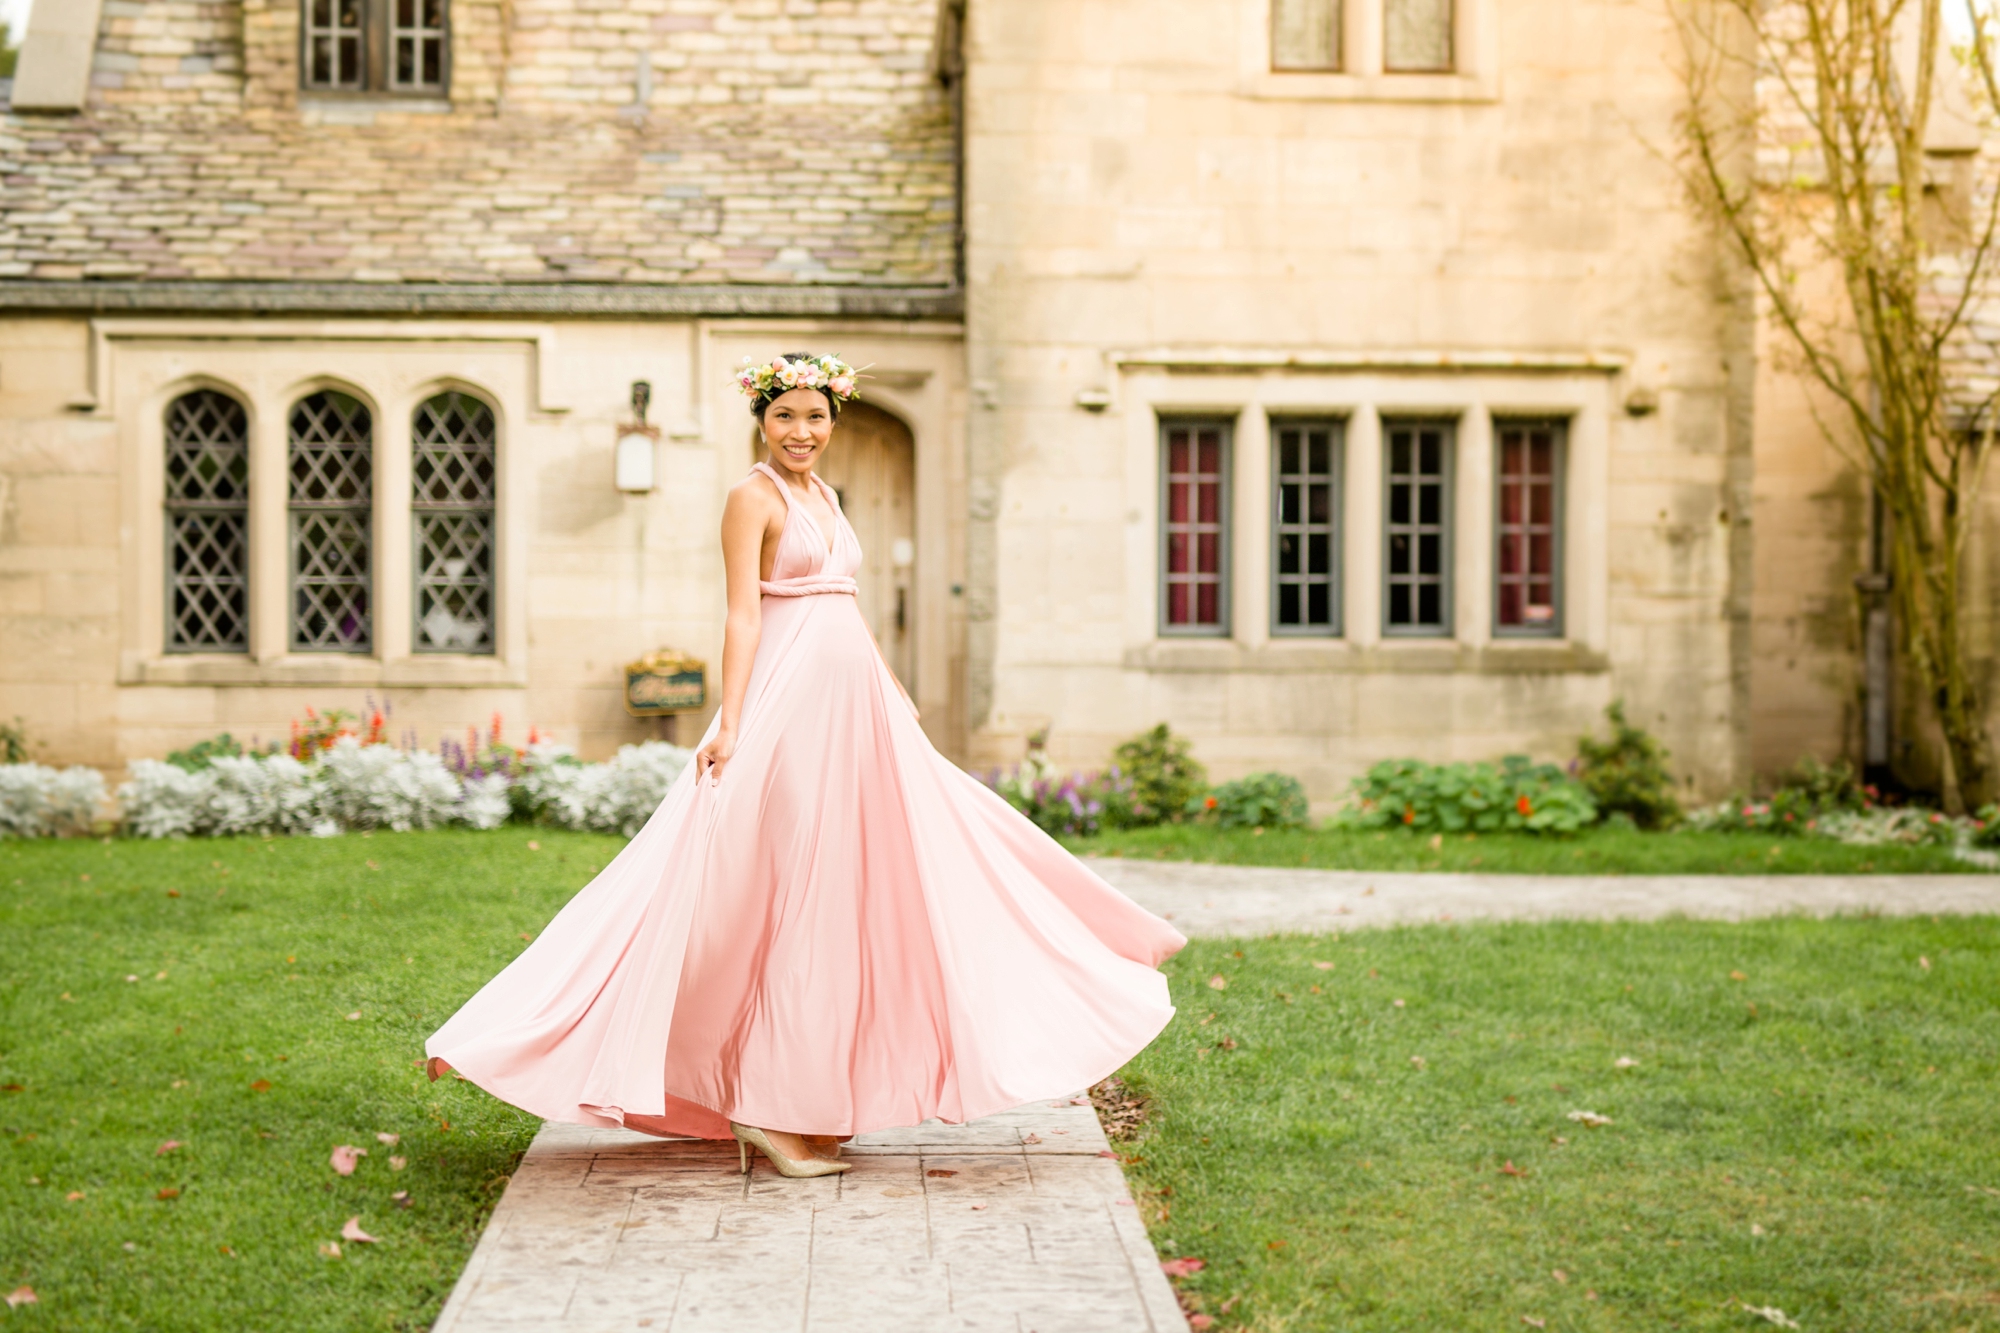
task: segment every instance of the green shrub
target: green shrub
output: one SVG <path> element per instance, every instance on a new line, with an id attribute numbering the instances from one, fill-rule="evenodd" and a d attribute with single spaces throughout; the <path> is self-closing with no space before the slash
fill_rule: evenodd
<path id="1" fill-rule="evenodd" d="M 248 754 L 259 757 L 278 753 L 280 748 L 274 741 L 261 748 L 254 747 L 247 749 L 226 732 L 198 742 L 184 749 L 170 751 L 166 757 L 166 762 L 191 773 L 207 769 L 215 758 L 238 757 Z"/>
<path id="2" fill-rule="evenodd" d="M 1222 784 L 1195 803 L 1186 813 L 1213 819 L 1221 828 L 1250 827 L 1302 828 L 1308 825 L 1308 803 L 1304 787 L 1297 778 L 1277 773 L 1260 773 Z"/>
<path id="3" fill-rule="evenodd" d="M 1823 765 L 1814 756 L 1806 755 L 1780 776 L 1770 799 L 1774 808 L 1817 817 L 1839 811 L 1863 811 L 1875 804 L 1873 789 L 1864 786 L 1847 760 L 1837 760 L 1831 765 Z"/>
<path id="4" fill-rule="evenodd" d="M 1415 832 L 1519 831 L 1569 835 L 1595 822 L 1598 811 L 1589 792 L 1554 764 L 1534 764 L 1524 756 L 1506 756 L 1498 766 L 1485 762 L 1437 765 L 1411 759 L 1379 762 L 1353 784 L 1353 803 L 1335 819 L 1341 826 L 1383 829 L 1400 827 Z"/>
<path id="5" fill-rule="evenodd" d="M 1120 788 L 1105 801 L 1104 822 L 1110 827 L 1139 827 L 1181 820 L 1191 801 L 1197 802 L 1206 795 L 1208 785 L 1205 767 L 1192 757 L 1190 741 L 1172 734 L 1167 724 L 1163 723 L 1119 745 L 1114 752 L 1114 766 L 1109 775 Z"/>
<path id="6" fill-rule="evenodd" d="M 1589 793 L 1603 818 L 1621 815 L 1643 830 L 1670 827 L 1681 818 L 1681 809 L 1675 795 L 1672 775 L 1665 764 L 1669 753 L 1648 732 L 1627 722 L 1623 701 L 1615 701 L 1605 710 L 1612 732 L 1610 740 L 1600 742 L 1589 734 L 1579 738 L 1575 777 Z"/>
<path id="7" fill-rule="evenodd" d="M 25 727 L 18 715 L 11 723 L 0 721 L 0 764 L 11 765 L 31 763 Z"/>

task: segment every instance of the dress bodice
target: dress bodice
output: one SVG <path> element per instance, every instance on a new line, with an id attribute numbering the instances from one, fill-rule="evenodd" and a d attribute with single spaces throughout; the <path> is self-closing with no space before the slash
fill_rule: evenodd
<path id="1" fill-rule="evenodd" d="M 752 469 L 763 473 L 778 489 L 787 504 L 787 515 L 777 548 L 770 579 L 759 582 L 766 596 L 795 596 L 822 593 L 856 593 L 854 575 L 860 567 L 863 555 L 856 535 L 845 518 L 834 489 L 815 474 L 812 478 L 826 499 L 834 517 L 832 534 L 825 533 L 816 517 L 800 503 L 787 483 L 770 464 L 760 461 Z"/>

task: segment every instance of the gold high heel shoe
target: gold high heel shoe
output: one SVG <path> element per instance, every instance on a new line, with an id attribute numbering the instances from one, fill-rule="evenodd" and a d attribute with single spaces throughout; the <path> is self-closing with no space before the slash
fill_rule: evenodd
<path id="1" fill-rule="evenodd" d="M 810 1154 L 816 1159 L 829 1160 L 838 1160 L 842 1154 L 842 1141 L 834 1136 L 800 1135 L 801 1139 Z"/>
<path id="2" fill-rule="evenodd" d="M 749 1174 L 748 1149 L 755 1146 L 782 1176 L 792 1178 L 808 1178 L 843 1173 L 850 1169 L 849 1164 L 815 1158 L 801 1161 L 788 1158 L 773 1144 L 764 1130 L 731 1122 L 730 1128 L 739 1145 L 739 1160 L 742 1173 Z"/>

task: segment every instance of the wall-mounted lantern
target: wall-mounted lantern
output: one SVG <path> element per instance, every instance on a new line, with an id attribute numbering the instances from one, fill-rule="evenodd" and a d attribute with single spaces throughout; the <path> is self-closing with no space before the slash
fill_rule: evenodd
<path id="1" fill-rule="evenodd" d="M 641 495 L 656 488 L 656 446 L 660 431 L 645 422 L 651 391 L 650 382 L 636 381 L 631 386 L 632 421 L 620 427 L 615 454 L 615 486 L 622 492 Z"/>

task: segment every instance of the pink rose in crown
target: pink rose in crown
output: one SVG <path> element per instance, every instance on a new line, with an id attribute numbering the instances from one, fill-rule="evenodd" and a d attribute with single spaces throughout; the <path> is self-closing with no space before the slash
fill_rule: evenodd
<path id="1" fill-rule="evenodd" d="M 836 395 L 844 398 L 852 395 L 854 387 L 854 382 L 852 378 L 847 376 L 841 376 L 832 380 L 829 386 Z"/>

